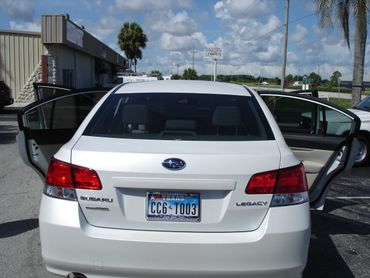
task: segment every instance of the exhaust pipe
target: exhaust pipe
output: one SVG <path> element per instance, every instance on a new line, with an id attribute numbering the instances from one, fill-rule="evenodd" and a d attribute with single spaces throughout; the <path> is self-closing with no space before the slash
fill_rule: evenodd
<path id="1" fill-rule="evenodd" d="M 69 273 L 66 277 L 67 278 L 87 278 L 84 274 L 75 272 L 73 272 Z"/>

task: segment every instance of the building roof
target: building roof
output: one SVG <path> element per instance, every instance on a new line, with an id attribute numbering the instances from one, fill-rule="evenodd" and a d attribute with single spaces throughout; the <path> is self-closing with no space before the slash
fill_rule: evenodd
<path id="1" fill-rule="evenodd" d="M 100 59 L 119 66 L 124 68 L 126 64 L 126 59 L 118 53 L 92 35 L 83 28 L 70 20 L 68 15 L 42 15 L 42 29 L 41 36 L 43 44 L 63 44 L 96 57 Z"/>

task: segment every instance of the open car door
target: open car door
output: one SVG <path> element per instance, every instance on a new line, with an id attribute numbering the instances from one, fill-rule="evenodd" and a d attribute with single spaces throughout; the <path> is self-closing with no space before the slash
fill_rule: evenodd
<path id="1" fill-rule="evenodd" d="M 63 95 L 70 93 L 72 93 L 75 89 L 68 87 L 45 83 L 33 83 L 35 100 L 38 101 L 42 99 L 47 98 L 52 96 Z"/>
<path id="2" fill-rule="evenodd" d="M 63 144 L 69 141 L 83 120 L 99 100 L 107 93 L 107 89 L 92 89 L 69 91 L 64 94 L 58 94 L 47 97 L 33 103 L 23 108 L 18 114 L 19 133 L 17 137 L 18 148 L 23 161 L 37 172 L 42 179 L 44 179 L 51 158 Z"/>
<path id="3" fill-rule="evenodd" d="M 333 179 L 345 171 L 351 169 L 355 161 L 355 157 L 359 150 L 359 144 L 357 138 L 360 125 L 360 119 L 351 112 L 333 104 L 311 97 L 281 92 L 259 92 L 260 95 L 267 105 L 274 116 L 286 142 L 298 159 L 302 161 L 305 167 L 308 182 L 311 207 L 320 209 L 324 205 L 326 196 L 330 188 L 330 184 Z"/>

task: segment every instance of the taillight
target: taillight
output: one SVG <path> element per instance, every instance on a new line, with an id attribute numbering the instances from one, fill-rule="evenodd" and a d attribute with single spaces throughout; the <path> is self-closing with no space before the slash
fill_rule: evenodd
<path id="1" fill-rule="evenodd" d="M 101 183 L 99 178 L 97 174 L 94 170 L 80 166 L 72 165 L 71 164 L 72 174 L 74 178 L 75 188 L 81 189 L 98 190 L 102 189 Z"/>
<path id="2" fill-rule="evenodd" d="M 57 160 L 53 158 L 50 163 L 49 166 L 45 182 L 45 186 L 44 193 L 50 196 L 59 198 L 72 200 L 76 200 L 76 196 L 75 189 L 80 189 L 99 190 L 102 188 L 100 180 L 97 174 L 94 170 L 87 168 L 70 164 Z"/>
<path id="3" fill-rule="evenodd" d="M 52 158 L 52 159 L 49 165 L 45 183 L 52 186 L 58 186 L 66 188 L 72 188 L 74 187 L 72 178 L 71 165 L 67 163 Z"/>
<path id="4" fill-rule="evenodd" d="M 307 182 L 303 164 L 302 163 L 298 165 L 293 167 L 286 168 L 279 170 L 278 178 L 276 186 L 274 193 L 294 193 L 303 192 L 307 191 Z"/>
<path id="5" fill-rule="evenodd" d="M 274 170 L 276 171 L 271 171 L 267 172 L 259 173 L 252 176 L 246 188 L 245 192 L 248 194 L 273 194 L 276 182 L 276 179 L 278 174 L 278 170 Z"/>
<path id="6" fill-rule="evenodd" d="M 271 206 L 279 206 L 303 203 L 308 201 L 307 182 L 303 165 L 302 163 L 296 166 L 256 174 L 252 176 L 245 190 L 245 193 L 250 194 L 274 194 L 271 202 Z"/>

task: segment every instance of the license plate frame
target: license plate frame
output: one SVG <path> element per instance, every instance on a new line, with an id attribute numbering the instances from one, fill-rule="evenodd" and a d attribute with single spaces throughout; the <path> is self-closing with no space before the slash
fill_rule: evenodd
<path id="1" fill-rule="evenodd" d="M 146 219 L 149 221 L 156 221 L 179 222 L 200 222 L 201 211 L 200 194 L 196 192 L 165 192 L 154 191 L 152 192 L 147 192 L 146 199 Z M 158 213 L 157 208 L 158 210 L 157 204 L 160 203 L 159 207 L 163 210 L 166 203 L 166 213 Z M 155 210 L 153 213 L 153 209 Z"/>

